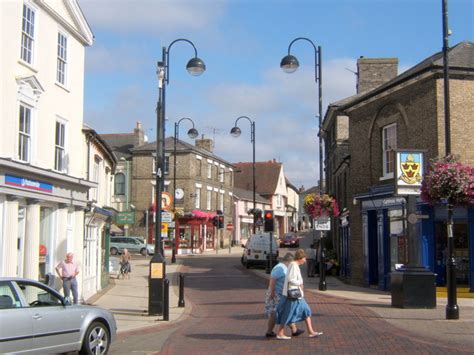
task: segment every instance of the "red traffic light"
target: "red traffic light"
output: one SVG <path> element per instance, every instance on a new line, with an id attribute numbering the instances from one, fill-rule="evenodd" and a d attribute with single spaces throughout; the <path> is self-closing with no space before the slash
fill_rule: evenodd
<path id="1" fill-rule="evenodd" d="M 265 217 L 263 218 L 268 219 L 274 218 L 273 217 L 273 212 L 271 211 L 266 211 L 265 213 Z"/>

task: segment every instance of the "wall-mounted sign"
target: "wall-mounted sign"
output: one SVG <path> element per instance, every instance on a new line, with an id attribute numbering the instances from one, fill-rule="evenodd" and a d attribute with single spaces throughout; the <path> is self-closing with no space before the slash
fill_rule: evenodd
<path id="1" fill-rule="evenodd" d="M 326 231 L 331 230 L 331 228 L 330 217 L 321 216 L 314 219 L 314 224 L 315 230 Z"/>
<path id="2" fill-rule="evenodd" d="M 42 181 L 30 179 L 13 175 L 5 174 L 5 184 L 8 185 L 20 187 L 25 189 L 39 191 L 48 193 L 52 193 L 53 189 L 53 185 Z"/>
<path id="3" fill-rule="evenodd" d="M 135 222 L 135 212 L 133 211 L 129 212 L 121 212 L 117 213 L 116 218 L 116 223 L 122 225 L 134 224 Z"/>
<path id="4" fill-rule="evenodd" d="M 396 151 L 396 169 L 395 171 L 396 175 L 395 182 L 396 194 L 401 195 L 419 195 L 424 173 L 424 157 L 423 152 L 414 150 L 416 151 Z"/>

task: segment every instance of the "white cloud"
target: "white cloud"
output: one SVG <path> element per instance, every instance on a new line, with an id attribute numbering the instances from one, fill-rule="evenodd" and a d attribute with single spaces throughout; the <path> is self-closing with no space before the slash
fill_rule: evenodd
<path id="1" fill-rule="evenodd" d="M 195 1 L 185 0 L 82 0 L 80 4 L 93 30 L 94 28 L 125 33 L 137 33 L 142 32 L 154 34 L 161 33 L 170 33 L 179 31 L 202 30 L 219 19 L 222 15 L 225 7 L 226 2 L 222 0 Z"/>

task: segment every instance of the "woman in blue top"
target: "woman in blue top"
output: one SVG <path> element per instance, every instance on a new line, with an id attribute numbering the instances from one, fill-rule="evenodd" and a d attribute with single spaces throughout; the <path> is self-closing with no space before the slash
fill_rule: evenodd
<path id="1" fill-rule="evenodd" d="M 304 290 L 303 279 L 300 270 L 300 265 L 303 265 L 306 261 L 306 256 L 304 250 L 300 249 L 295 252 L 294 261 L 289 264 L 287 273 L 283 287 L 282 294 L 277 310 L 277 323 L 279 326 L 276 338 L 282 340 L 292 339 L 284 334 L 284 326 L 302 321 L 305 321 L 309 338 L 317 337 L 324 333 L 314 331 L 311 320 L 311 310 L 304 298 L 303 288 Z M 301 297 L 297 299 L 288 299 L 287 297 L 289 288 L 299 288 L 301 293 Z"/>

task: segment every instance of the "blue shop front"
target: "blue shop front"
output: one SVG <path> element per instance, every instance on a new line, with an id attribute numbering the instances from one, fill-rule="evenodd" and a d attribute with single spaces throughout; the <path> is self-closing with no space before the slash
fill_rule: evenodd
<path id="1" fill-rule="evenodd" d="M 356 199 L 360 202 L 362 220 L 364 287 L 376 287 L 381 290 L 390 290 L 390 273 L 402 265 L 408 263 L 408 252 L 406 198 L 395 195 L 393 185 L 372 187 L 368 193 L 356 195 Z M 447 214 L 445 205 L 433 207 L 423 203 L 417 198 L 417 242 L 419 259 L 424 266 L 437 274 L 437 286 L 446 286 L 447 229 L 446 224 Z M 458 207 L 454 209 L 454 252 L 457 272 L 456 278 L 458 287 L 467 287 L 474 293 L 474 206 L 468 207 Z"/>

